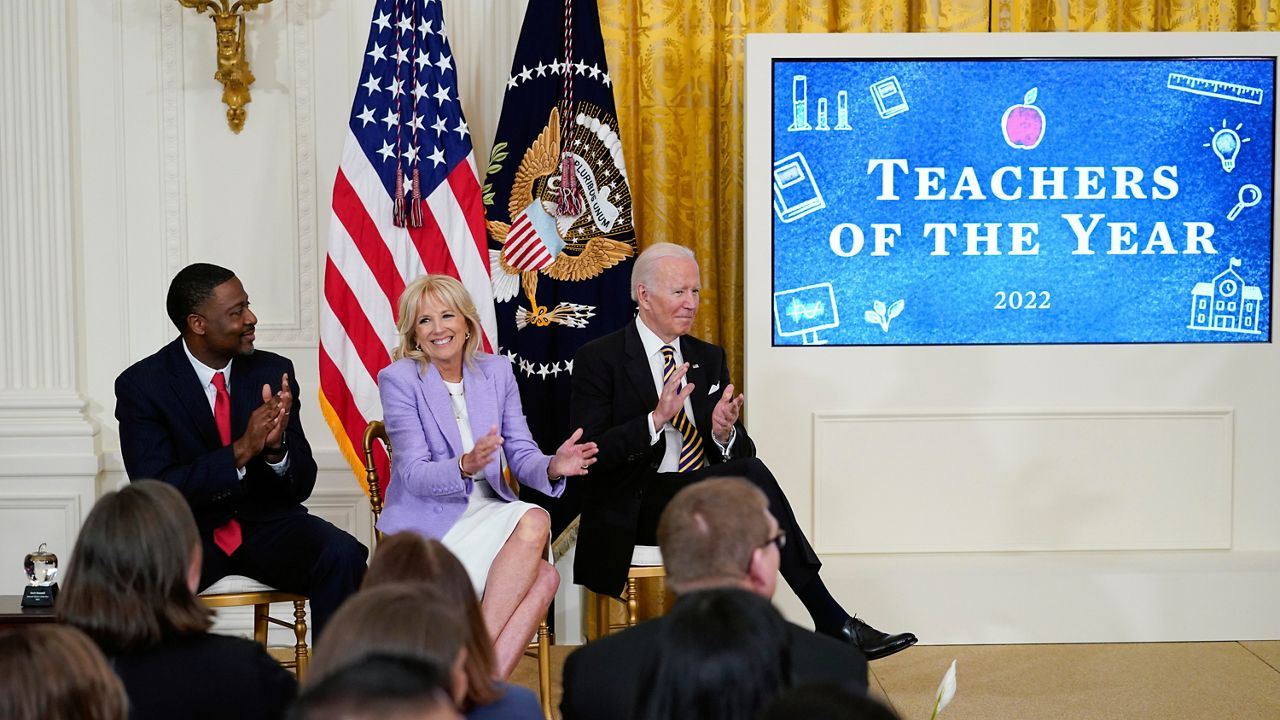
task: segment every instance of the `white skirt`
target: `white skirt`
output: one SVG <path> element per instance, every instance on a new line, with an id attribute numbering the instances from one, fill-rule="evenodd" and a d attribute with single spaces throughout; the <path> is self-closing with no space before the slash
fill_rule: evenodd
<path id="1" fill-rule="evenodd" d="M 509 502 L 497 495 L 486 480 L 475 481 L 467 508 L 459 519 L 440 541 L 459 558 L 467 571 L 478 597 L 483 597 L 489 571 L 495 557 L 511 535 L 523 515 L 531 509 L 542 509 L 537 505 L 517 500 Z M 548 542 L 548 560 L 550 551 Z"/>

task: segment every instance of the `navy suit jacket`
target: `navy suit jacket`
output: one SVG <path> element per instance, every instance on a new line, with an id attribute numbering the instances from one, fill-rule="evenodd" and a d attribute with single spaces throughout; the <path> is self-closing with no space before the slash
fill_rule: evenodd
<path id="1" fill-rule="evenodd" d="M 285 438 L 290 467 L 283 477 L 276 474 L 260 455 L 248 462 L 243 480 L 238 477 L 232 446 L 223 446 L 204 390 L 178 338 L 153 354 L 129 367 L 115 380 L 116 408 L 122 454 L 129 479 L 157 479 L 175 486 L 188 501 L 204 538 L 232 517 L 257 522 L 306 512 L 301 503 L 311 495 L 318 469 L 301 426 L 299 392 L 291 361 L 279 355 L 261 350 L 234 359 L 230 372 L 231 436 L 233 440 L 244 433 L 250 414 L 262 404 L 261 388 L 265 383 L 278 392 L 282 374 L 287 372 L 294 399 Z"/>
<path id="2" fill-rule="evenodd" d="M 650 690 L 640 688 L 644 669 L 657 644 L 661 629 L 670 617 L 662 616 L 589 643 L 568 655 L 564 666 L 561 711 L 563 720 L 608 720 L 631 717 L 639 703 L 640 693 Z M 837 684 L 859 694 L 865 694 L 867 689 L 867 662 L 862 653 L 852 646 L 818 634 L 788 622 L 786 627 L 791 656 L 793 686 L 820 683 Z"/>
<path id="3" fill-rule="evenodd" d="M 575 355 L 569 425 L 585 430 L 581 442 L 597 442 L 600 450 L 588 476 L 580 484 L 584 496 L 574 568 L 574 581 L 598 593 L 619 596 L 622 592 L 635 543 L 643 488 L 655 475 L 665 452 L 665 437 L 651 444 L 648 415 L 659 403 L 653 374 L 634 320 L 620 330 L 585 344 Z M 736 436 L 729 458 L 723 457 L 710 437 L 712 411 L 731 379 L 724 349 L 686 334 L 679 339 L 683 358 L 690 366 L 685 379 L 696 387 L 690 397 L 694 423 L 702 435 L 707 463 L 714 466 L 727 460 L 755 456 L 755 447 L 740 420 L 736 426 Z"/>

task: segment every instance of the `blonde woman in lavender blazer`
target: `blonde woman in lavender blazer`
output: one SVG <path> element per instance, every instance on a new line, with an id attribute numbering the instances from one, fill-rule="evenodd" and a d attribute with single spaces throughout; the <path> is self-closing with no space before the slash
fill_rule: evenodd
<path id="1" fill-rule="evenodd" d="M 566 477 L 586 474 L 597 453 L 596 443 L 577 443 L 583 431 L 577 429 L 551 457 L 542 453 L 530 435 L 509 359 L 480 352 L 480 321 L 472 299 L 459 281 L 446 275 L 427 275 L 411 283 L 400 296 L 395 361 L 378 374 L 385 423 L 394 450 L 391 477 L 378 529 L 388 534 L 406 530 L 440 540 L 462 560 L 481 599 L 481 610 L 494 644 L 498 668 L 503 679 L 511 673 L 554 597 L 560 578 L 547 559 L 550 523 L 548 514 L 536 505 L 521 502 L 504 480 L 503 466 L 522 484 L 555 497 L 563 492 Z"/>

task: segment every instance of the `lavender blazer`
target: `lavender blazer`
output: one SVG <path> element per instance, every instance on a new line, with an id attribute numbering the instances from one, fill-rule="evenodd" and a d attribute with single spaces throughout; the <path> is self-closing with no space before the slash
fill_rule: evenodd
<path id="1" fill-rule="evenodd" d="M 437 369 L 430 365 L 423 374 L 417 361 L 403 358 L 382 369 L 378 378 L 384 420 L 394 453 L 389 484 L 378 528 L 387 534 L 409 529 L 431 538 L 442 538 L 465 511 L 474 481 L 461 476 L 458 463 L 463 450 L 451 399 Z M 512 472 L 520 483 L 551 496 L 561 496 L 566 485 L 563 478 L 551 483 L 546 476 L 551 457 L 543 454 L 532 438 L 521 406 L 518 387 L 508 358 L 478 352 L 471 367 L 464 363 L 463 381 L 466 404 L 473 437 L 479 440 L 495 424 L 504 440 L 502 448 Z M 498 454 L 484 469 L 485 479 L 499 496 L 509 501 L 518 499 L 503 480 Z"/>

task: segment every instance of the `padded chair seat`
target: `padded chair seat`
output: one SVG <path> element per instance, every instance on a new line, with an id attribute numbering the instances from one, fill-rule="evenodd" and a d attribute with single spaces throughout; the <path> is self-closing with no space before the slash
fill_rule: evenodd
<path id="1" fill-rule="evenodd" d="M 635 545 L 631 562 L 632 566 L 648 567 L 663 566 L 663 560 L 659 546 Z"/>
<path id="2" fill-rule="evenodd" d="M 264 592 L 280 592 L 275 588 L 267 585 L 246 576 L 236 575 L 226 575 L 198 594 L 201 596 L 224 594 L 234 594 Z"/>

